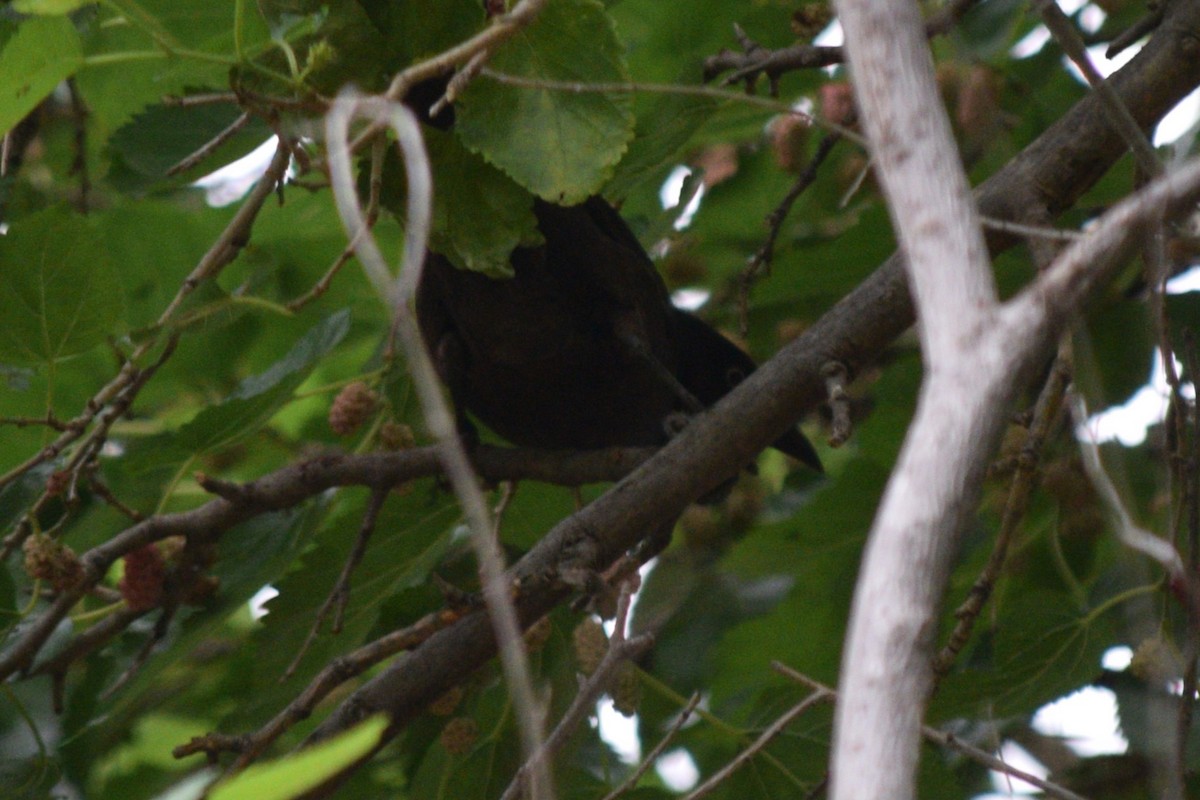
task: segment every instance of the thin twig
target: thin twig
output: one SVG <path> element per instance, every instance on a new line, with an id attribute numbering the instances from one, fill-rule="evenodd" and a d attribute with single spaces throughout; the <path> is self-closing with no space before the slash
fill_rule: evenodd
<path id="1" fill-rule="evenodd" d="M 1054 241 L 1074 241 L 1082 238 L 1085 234 L 1079 231 L 1058 229 L 1045 226 L 1029 225 L 1018 222 L 986 216 L 980 216 L 981 222 L 984 228 L 1001 232 L 1010 233 L 1026 237 L 1032 237 Z"/>
<path id="2" fill-rule="evenodd" d="M 139 522 L 145 519 L 145 514 L 127 505 L 114 495 L 106 483 L 97 476 L 95 470 L 89 470 L 87 476 L 88 484 L 94 494 L 101 498 L 108 505 L 134 522 Z"/>
<path id="3" fill-rule="evenodd" d="M 106 700 L 111 698 L 132 680 L 147 662 L 156 645 L 163 641 L 174 613 L 170 610 L 164 609 L 151 632 L 126 668 L 113 683 L 99 694 L 99 699 Z"/>
<path id="4" fill-rule="evenodd" d="M 71 76 L 66 82 L 70 107 L 70 116 L 74 131 L 73 142 L 74 156 L 68 174 L 79 177 L 79 193 L 74 204 L 79 213 L 87 214 L 92 185 L 87 158 L 88 149 L 87 140 L 89 111 L 78 89 L 75 77 Z"/>
<path id="5" fill-rule="evenodd" d="M 701 692 L 695 692 L 681 710 L 667 732 L 642 760 L 632 773 L 615 789 L 603 798 L 603 800 L 616 800 L 622 795 L 634 789 L 641 778 L 656 762 L 658 758 L 665 750 L 691 718 L 693 712 L 701 700 Z"/>
<path id="6" fill-rule="evenodd" d="M 1200 409 L 1195 402 L 1185 405 L 1188 434 L 1187 451 L 1183 458 L 1186 464 L 1184 471 L 1184 501 L 1187 519 L 1187 563 L 1191 574 L 1197 574 L 1200 563 Z M 1184 665 L 1180 698 L 1196 698 L 1200 654 L 1200 617 L 1189 607 L 1182 657 Z M 1190 741 L 1194 714 L 1194 703 L 1180 701 L 1176 723 L 1176 767 L 1181 772 L 1185 769 L 1188 745 Z M 1187 374 L 1195 381 L 1200 369 L 1194 338 L 1190 329 L 1185 331 L 1184 356 Z M 1182 775 L 1175 775 L 1176 779 L 1182 780 Z"/>
<path id="7" fill-rule="evenodd" d="M 1127 547 L 1143 554 L 1161 565 L 1172 581 L 1184 586 L 1188 585 L 1188 577 L 1180 555 L 1170 542 L 1137 525 L 1127 510 L 1103 465 L 1095 439 L 1089 435 L 1078 436 L 1083 465 L 1090 479 L 1100 495 L 1113 518 L 1118 537 Z M 1089 433 L 1087 409 L 1082 397 L 1073 392 L 1071 407 L 1076 427 Z"/>
<path id="8" fill-rule="evenodd" d="M 850 400 L 845 388 L 849 377 L 845 364 L 835 361 L 827 363 L 822 371 L 827 391 L 827 400 L 832 416 L 828 441 L 831 447 L 839 447 L 849 439 L 852 431 L 852 423 L 850 413 Z"/>
<path id="9" fill-rule="evenodd" d="M 390 487 L 374 489 L 371 494 L 354 544 L 332 589 L 314 616 L 309 632 L 294 658 L 279 679 L 283 682 L 292 676 L 319 633 L 320 628 L 331 611 L 335 611 L 334 620 L 331 630 L 334 634 L 341 633 L 345 608 L 349 598 L 350 581 L 354 571 L 361 562 L 381 511 L 390 491 Z"/>
<path id="10" fill-rule="evenodd" d="M 696 800 L 710 793 L 759 752 L 787 727 L 795 719 L 813 707 L 821 703 L 832 702 L 836 694 L 826 687 L 822 687 L 794 706 L 777 719 L 748 747 L 738 753 L 729 763 L 686 796 L 683 800 Z"/>
<path id="11" fill-rule="evenodd" d="M 542 745 L 542 751 L 529 759 L 517 772 L 499 800 L 516 800 L 523 795 L 534 757 L 547 763 L 567 742 L 594 707 L 601 694 L 608 690 L 616 671 L 627 661 L 637 658 L 653 645 L 654 637 L 649 633 L 627 639 L 625 634 L 636 579 L 629 579 L 622 584 L 612 636 L 607 651 L 593 672 L 582 685 L 558 723 Z"/>
<path id="12" fill-rule="evenodd" d="M 54 415 L 52 411 L 48 411 L 44 417 L 0 417 L 0 425 L 9 425 L 19 428 L 34 426 L 45 426 L 59 432 L 67 431 L 68 427 L 68 423 L 61 421 Z"/>
<path id="13" fill-rule="evenodd" d="M 161 98 L 162 104 L 166 106 L 179 107 L 187 107 L 220 104 L 236 104 L 240 101 L 238 95 L 233 92 L 211 92 L 183 96 L 173 95 L 166 95 Z"/>
<path id="14" fill-rule="evenodd" d="M 250 112 L 243 112 L 232 123 L 195 151 L 182 159 L 166 170 L 165 175 L 171 177 L 187 171 L 196 166 L 210 156 L 221 146 L 245 127 L 251 120 Z"/>
<path id="15" fill-rule="evenodd" d="M 842 137 L 863 147 L 867 146 L 865 139 L 858 133 L 851 129 L 815 115 L 803 112 L 781 101 L 728 90 L 704 86 L 688 86 L 634 82 L 598 82 L 562 81 L 532 78 L 504 73 L 485 68 L 481 72 L 481 76 L 512 86 L 576 93 L 642 93 L 702 97 L 754 106 L 786 115 L 796 116 L 828 131 L 840 133 Z"/>
<path id="16" fill-rule="evenodd" d="M 1129 110 L 1109 83 L 1101 76 L 1092 63 L 1080 35 L 1055 0 L 1038 0 L 1037 7 L 1047 28 L 1071 60 L 1080 70 L 1101 101 L 1101 105 L 1113 126 L 1132 151 L 1139 167 L 1148 175 L 1154 177 L 1162 174 L 1162 167 L 1149 141 Z"/>
<path id="17" fill-rule="evenodd" d="M 1147 14 L 1113 39 L 1105 53 L 1106 58 L 1111 59 L 1133 44 L 1159 27 L 1164 17 L 1166 2 L 1158 2 L 1151 5 Z"/>
<path id="18" fill-rule="evenodd" d="M 973 584 L 967 596 L 955 612 L 956 624 L 940 652 L 934 657 L 933 668 L 936 676 L 941 677 L 948 673 L 956 658 L 968 641 L 975 622 L 991 594 L 1003 568 L 1011 541 L 1028 508 L 1029 500 L 1036 483 L 1037 468 L 1045 441 L 1059 420 L 1064 396 L 1070 381 L 1070 369 L 1061 356 L 1054 364 L 1035 405 L 1033 417 L 1019 456 L 993 549 L 983 569 Z"/>
<path id="19" fill-rule="evenodd" d="M 422 81 L 444 75 L 459 66 L 468 62 L 478 53 L 493 50 L 502 43 L 533 22 L 550 0 L 521 0 L 507 13 L 493 18 L 492 24 L 475 36 L 403 71 L 393 78 L 382 98 L 388 101 L 398 101 L 404 98 L 411 88 Z M 371 138 L 387 127 L 382 121 L 374 121 L 349 145 L 350 152 L 356 152 Z"/>
<path id="20" fill-rule="evenodd" d="M 70 666 L 106 644 L 129 627 L 134 621 L 147 614 L 150 610 L 133 610 L 123 604 L 102 620 L 92 625 L 73 639 L 66 648 L 56 653 L 51 658 L 39 663 L 30 676 L 42 675 L 64 676 Z M 61 713 L 62 707 L 61 698 L 55 697 L 55 713 Z"/>
<path id="21" fill-rule="evenodd" d="M 957 751 L 988 768 L 1025 781 L 1037 787 L 1050 796 L 1063 800 L 1087 800 L 1087 799 L 1060 785 L 1015 768 L 993 755 L 962 741 L 953 735 L 927 725 L 921 725 L 922 736 L 928 740 L 940 745 Z M 772 668 L 780 674 L 798 682 L 815 691 L 823 690 L 831 695 L 830 699 L 836 702 L 836 691 L 780 662 L 772 662 Z"/>
<path id="22" fill-rule="evenodd" d="M 296 311 L 327 292 L 335 277 L 354 255 L 358 237 L 373 229 L 378 220 L 382 187 L 382 173 L 387 143 L 385 136 L 378 136 L 374 141 L 372 149 L 368 201 L 365 211 L 365 228 L 350 241 L 326 272 L 309 291 L 287 303 L 285 307 L 291 311 Z"/>
<path id="23" fill-rule="evenodd" d="M 172 750 L 175 757 L 180 759 L 202 751 L 212 756 L 224 751 L 238 752 L 239 757 L 229 771 L 235 772 L 249 765 L 276 740 L 297 723 L 309 717 L 318 704 L 339 686 L 395 654 L 413 648 L 462 618 L 460 613 L 448 610 L 429 613 L 413 624 L 364 645 L 336 659 L 324 667 L 290 704 L 254 734 L 234 736 L 209 735 L 197 738 Z"/>
<path id="24" fill-rule="evenodd" d="M 232 261 L 245 243 L 258 213 L 286 172 L 290 150 L 287 144 L 281 140 L 275 156 L 267 170 L 228 225 L 185 280 L 175 297 L 160 316 L 158 326 L 165 325 L 190 294 L 203 282 L 213 277 Z M 136 348 L 123 365 L 117 375 L 88 400 L 83 411 L 67 423 L 65 431 L 35 454 L 0 476 L 0 489 L 38 465 L 54 459 L 81 436 L 115 398 L 122 397 L 125 403 L 132 403 L 135 393 L 125 392 L 138 378 L 139 370 L 136 364 L 157 346 L 158 341 L 153 337 Z M 11 552 L 7 539 L 0 560 Z"/>
<path id="25" fill-rule="evenodd" d="M 502 483 L 501 495 L 493 512 L 493 524 L 492 535 L 498 540 L 501 535 L 503 519 L 515 497 L 518 483 L 514 481 L 506 481 Z"/>
<path id="26" fill-rule="evenodd" d="M 741 333 L 744 337 L 748 331 L 749 293 L 758 279 L 769 275 L 776 242 L 785 220 L 795 202 L 807 188 L 815 182 L 818 170 L 836 145 L 843 137 L 839 132 L 829 132 L 823 137 L 810 161 L 781 201 L 765 220 L 768 227 L 768 235 L 762 246 L 754 253 L 740 272 L 738 282 L 738 304 Z"/>
<path id="27" fill-rule="evenodd" d="M 176 535 L 213 543 L 228 529 L 261 515 L 293 507 L 332 488 L 346 486 L 376 486 L 383 482 L 394 484 L 445 473 L 438 447 L 422 447 L 391 453 L 324 455 L 294 463 L 266 474 L 192 510 L 152 515 L 79 556 L 85 568 L 85 579 L 59 594 L 56 599 L 23 629 L 19 638 L 0 655 L 0 682 L 29 667 L 47 640 L 80 599 L 93 591 L 115 561 L 139 547 Z M 617 448 L 579 453 L 513 449 L 480 445 L 473 455 L 483 475 L 493 481 L 532 479 L 566 486 L 620 479 L 652 456 L 651 448 Z M 24 520 L 10 538 L 19 545 L 33 527 Z"/>
<path id="28" fill-rule="evenodd" d="M 448 106 L 452 104 L 466 87 L 478 74 L 492 54 L 492 50 L 488 48 L 478 52 L 451 78 L 443 94 L 430 108 L 428 112 L 431 118 L 436 118 Z"/>
<path id="29" fill-rule="evenodd" d="M 704 60 L 704 78 L 709 80 L 728 70 L 734 71 L 722 79 L 721 84 L 728 85 L 744 81 L 750 83 L 759 75 L 767 75 L 769 80 L 775 81 L 786 72 L 830 66 L 843 63 L 845 59 L 843 48 L 805 44 L 798 44 L 774 50 L 756 45 L 749 47 L 741 34 L 737 36 L 744 52 L 724 50 Z M 977 0 L 952 0 L 927 20 L 925 26 L 927 36 L 934 37 L 948 32 Z"/>

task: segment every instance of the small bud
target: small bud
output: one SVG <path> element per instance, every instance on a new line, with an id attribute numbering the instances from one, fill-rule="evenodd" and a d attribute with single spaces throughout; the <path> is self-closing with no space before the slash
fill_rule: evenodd
<path id="1" fill-rule="evenodd" d="M 810 41 L 824 30 L 832 20 L 834 14 L 826 1 L 806 4 L 793 12 L 791 19 L 791 28 L 796 37 L 805 41 Z"/>
<path id="2" fill-rule="evenodd" d="M 450 716 L 459 706 L 464 696 L 465 692 L 462 686 L 454 686 L 438 698 L 430 705 L 429 709 L 431 713 L 437 716 Z"/>
<path id="3" fill-rule="evenodd" d="M 798 173 L 807 165 L 806 148 L 812 127 L 807 121 L 793 114 L 778 116 L 769 124 L 768 133 L 773 154 L 777 165 L 786 172 Z"/>
<path id="4" fill-rule="evenodd" d="M 404 450 L 412 447 L 416 444 L 415 436 L 411 427 L 405 424 L 389 421 L 381 425 L 378 434 L 380 444 L 386 449 L 392 451 Z"/>
<path id="5" fill-rule="evenodd" d="M 63 543 L 45 535 L 33 535 L 26 538 L 23 547 L 25 571 L 33 578 L 47 581 L 55 590 L 60 592 L 70 588 L 84 576 L 84 568 L 78 557 L 72 549 Z"/>
<path id="6" fill-rule="evenodd" d="M 794 318 L 787 318 L 779 322 L 776 327 L 776 337 L 777 341 L 780 346 L 787 344 L 797 338 L 809 328 L 810 324 L 807 320 Z"/>
<path id="7" fill-rule="evenodd" d="M 457 717 L 448 721 L 446 725 L 442 730 L 440 736 L 440 742 L 449 754 L 459 756 L 467 754 L 478 738 L 479 731 L 478 726 L 474 719 L 467 717 Z"/>
<path id="8" fill-rule="evenodd" d="M 608 637 L 600 623 L 590 617 L 581 621 L 573 631 L 573 644 L 576 661 L 580 671 L 586 675 L 592 674 L 599 665 L 608 649 Z"/>
<path id="9" fill-rule="evenodd" d="M 1179 655 L 1171 644 L 1160 637 L 1155 636 L 1142 641 L 1135 650 L 1128 668 L 1129 672 L 1136 677 L 1149 683 L 1163 684 L 1176 679 L 1181 675 L 1181 660 Z"/>
<path id="10" fill-rule="evenodd" d="M 737 174 L 739 167 L 739 158 L 736 145 L 729 143 L 720 143 L 708 147 L 700 151 L 693 159 L 693 166 L 703 171 L 702 178 L 705 188 L 709 189 L 731 178 Z"/>
<path id="11" fill-rule="evenodd" d="M 330 409 L 328 418 L 330 426 L 334 433 L 340 436 L 347 436 L 351 434 L 369 418 L 378 405 L 379 396 L 361 381 L 355 381 L 344 387 L 335 399 Z"/>
<path id="12" fill-rule="evenodd" d="M 545 645 L 551 636 L 553 629 L 549 616 L 543 616 L 527 629 L 524 634 L 524 638 L 528 651 L 531 653 L 539 652 Z"/>
<path id="13" fill-rule="evenodd" d="M 851 85 L 846 82 L 831 82 L 821 85 L 819 92 L 819 107 L 822 118 L 834 124 L 843 124 L 853 117 L 855 111 L 853 90 Z"/>
<path id="14" fill-rule="evenodd" d="M 638 670 L 635 664 L 630 661 L 624 661 L 617 669 L 610 695 L 615 710 L 627 717 L 631 717 L 636 714 L 642 697 L 642 687 Z"/>
<path id="15" fill-rule="evenodd" d="M 66 490 L 70 483 L 71 473 L 66 470 L 59 470 L 52 473 L 48 478 L 46 484 L 46 494 L 50 496 L 57 496 L 61 494 Z"/>
<path id="16" fill-rule="evenodd" d="M 155 607 L 161 602 L 164 587 L 165 571 L 165 564 L 162 554 L 156 545 L 151 543 L 131 552 L 124 557 L 124 575 L 118 587 L 124 600 L 132 611 L 145 611 Z"/>
<path id="17" fill-rule="evenodd" d="M 712 547 L 722 539 L 722 527 L 716 510 L 711 506 L 707 505 L 693 504 L 687 508 L 681 516 L 678 523 L 682 534 L 684 543 L 690 548 L 701 549 Z"/>

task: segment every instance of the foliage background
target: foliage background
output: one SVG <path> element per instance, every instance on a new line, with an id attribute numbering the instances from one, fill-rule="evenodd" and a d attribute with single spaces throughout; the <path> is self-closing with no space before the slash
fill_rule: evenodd
<path id="1" fill-rule="evenodd" d="M 397 71 L 457 43 L 489 24 L 479 2 L 116 0 L 96 4 L 29 0 L 0 9 L 0 128 L 33 127 L 19 165 L 0 180 L 0 310 L 1 521 L 10 544 L 44 531 L 81 554 L 129 528 L 131 520 L 105 494 L 144 515 L 190 509 L 209 499 L 194 473 L 247 481 L 319 452 L 378 450 L 381 424 L 401 421 L 428 443 L 404 369 L 384 357 L 388 314 L 353 263 L 320 296 L 293 310 L 347 246 L 321 171 L 321 142 L 306 137 L 294 181 L 264 206 L 237 258 L 163 321 L 162 312 L 239 208 L 211 208 L 190 181 L 258 146 L 271 132 L 315 138 L 323 101 L 347 83 L 380 92 Z M 289 678 L 282 680 L 342 568 L 369 500 L 365 488 L 331 491 L 228 530 L 208 571 L 219 583 L 202 605 L 179 609 L 149 658 L 141 657 L 158 613 L 141 616 L 66 672 L 57 714 L 48 675 L 6 683 L 0 710 L 0 782 L 21 796 L 154 797 L 201 768 L 200 758 L 174 759 L 170 749 L 208 731 L 256 731 L 335 657 L 445 606 L 436 578 L 473 591 L 476 577 L 453 499 L 433 478 L 410 482 L 388 500 L 353 584 L 342 632 L 321 632 Z M 723 506 L 689 509 L 642 591 L 632 626 L 657 632 L 656 647 L 640 664 L 639 734 L 646 749 L 661 737 L 691 692 L 702 691 L 704 715 L 674 739 L 709 776 L 807 692 L 770 669 L 775 660 L 833 686 L 860 548 L 913 409 L 921 372 L 915 342 L 903 337 L 852 384 L 854 435 L 843 448 L 821 447 L 828 474 L 816 478 L 768 451 Z M 453 133 L 427 132 L 436 180 L 435 245 L 462 266 L 502 274 L 512 247 L 533 237 L 532 196 L 569 203 L 603 192 L 655 254 L 668 285 L 711 291 L 704 317 L 736 333 L 740 272 L 768 235 L 764 223 L 823 139 L 819 128 L 783 124 L 783 105 L 656 91 L 581 93 L 515 87 L 481 76 L 461 94 Z M 1116 686 L 1129 753 L 1119 759 L 1068 760 L 1071 786 L 1106 797 L 1144 797 L 1160 739 L 1138 719 L 1161 691 L 1151 672 L 1102 676 L 1099 656 L 1117 644 L 1156 654 L 1151 666 L 1182 676 L 1172 652 L 1190 646 L 1158 574 L 1116 544 L 1063 422 L 1042 453 L 1038 484 L 988 608 L 934 698 L 927 720 L 987 749 L 1007 736 L 1052 751 L 1028 725 L 1037 707 L 1099 680 Z M 704 58 L 737 45 L 733 24 L 767 49 L 794 44 L 793 2 L 554 0 L 533 25 L 493 53 L 491 70 L 536 80 L 700 86 Z M 769 273 L 750 291 L 744 344 L 762 360 L 854 288 L 894 249 L 886 212 L 857 146 L 842 141 L 785 218 Z M 973 181 L 990 176 L 1087 91 L 1067 72 L 1056 44 L 1019 59 L 1011 47 L 1040 23 L 1027 3 L 987 0 L 933 42 L 946 100 Z M 447 719 L 429 713 L 413 723 L 343 789 L 344 796 L 496 797 L 519 762 L 512 710 L 497 669 L 488 665 L 469 682 L 455 716 L 473 719 L 480 735 L 464 755 L 451 755 L 438 737 Z M 1079 335 L 1078 378 L 1096 407 L 1123 402 L 1145 379 L 1156 335 L 1134 264 L 1095 306 Z M 176 333 L 179 345 L 112 428 L 75 490 L 49 497 L 46 483 L 76 450 L 20 469 L 58 434 L 33 420 L 74 418 L 141 344 L 145 368 Z M 829 709 L 812 710 L 716 791 L 730 797 L 806 797 L 820 790 L 829 746 Z M 1134 514 L 1154 530 L 1175 531 L 1179 505 L 1160 431 L 1145 446 L 1108 452 Z M 630 771 L 587 725 L 555 763 L 560 797 L 601 797 Z M 570 489 L 525 481 L 504 518 L 502 541 L 514 559 L 574 507 Z M 561 606 L 550 615 L 551 637 L 532 657 L 555 719 L 578 688 L 570 639 L 584 613 Z M 12 550 L 0 571 L 0 616 L 10 648 L 46 606 L 46 591 Z M 949 610 L 964 597 L 991 552 L 1009 477 L 1001 468 L 988 488 L 953 580 Z M 931 748 L 925 752 L 920 797 L 968 797 L 989 786 L 983 766 Z M 336 391 L 357 378 L 373 383 L 385 402 L 352 438 L 334 436 L 325 418 Z M 703 201 L 687 228 L 675 230 L 679 208 L 663 210 L 659 187 L 680 163 L 708 172 Z M 778 76 L 779 98 L 824 111 L 845 74 L 802 69 Z M 49 660 L 78 634 L 121 612 L 111 595 L 82 599 L 37 657 Z M 1059 222 L 1074 228 L 1131 189 L 1137 177 L 1126 158 Z M 1010 293 L 1034 272 L 1029 252 L 1017 248 L 996 260 L 998 282 Z M 399 198 L 386 189 L 376 233 L 388 253 L 400 252 Z M 250 121 L 206 159 L 179 174 L 166 173 L 248 110 Z M 1141 18 L 1138 3 L 1108 2 L 1100 42 Z M 1179 295 L 1168 306 L 1177 341 L 1190 340 L 1196 301 Z M 263 619 L 252 620 L 246 601 L 266 583 L 280 590 Z M 168 100 L 233 88 L 242 102 L 186 105 Z M 651 772 L 630 797 L 674 796 Z M 288 732 L 272 753 L 287 753 L 312 727 L 309 721 Z M 825 421 L 817 415 L 806 428 L 819 442 Z"/>

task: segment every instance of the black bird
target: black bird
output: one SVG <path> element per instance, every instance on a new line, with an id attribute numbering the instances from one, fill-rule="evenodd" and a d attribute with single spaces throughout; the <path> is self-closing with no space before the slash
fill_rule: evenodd
<path id="1" fill-rule="evenodd" d="M 513 279 L 499 280 L 456 268 L 440 255 L 429 253 L 417 298 L 417 314 L 422 333 L 455 403 L 460 431 L 469 442 L 478 439 L 466 411 L 515 445 L 557 449 L 586 449 L 613 446 L 654 446 L 666 443 L 677 412 L 695 412 L 712 405 L 755 368 L 753 360 L 702 320 L 672 306 L 667 288 L 642 247 L 617 212 L 600 197 L 569 208 L 536 200 L 535 213 L 545 244 L 517 250 L 512 254 Z M 777 439 L 773 446 L 819 471 L 822 467 L 814 448 L 796 428 Z"/>

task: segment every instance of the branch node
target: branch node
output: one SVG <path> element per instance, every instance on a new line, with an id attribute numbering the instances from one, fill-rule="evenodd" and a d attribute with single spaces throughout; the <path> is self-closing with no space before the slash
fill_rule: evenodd
<path id="1" fill-rule="evenodd" d="M 850 399 L 845 387 L 849 379 L 849 369 L 842 361 L 830 361 L 823 366 L 821 372 L 825 382 L 827 394 L 827 401 L 832 413 L 831 431 L 827 440 L 831 447 L 840 447 L 848 440 L 852 432 L 852 424 L 850 410 Z"/>

